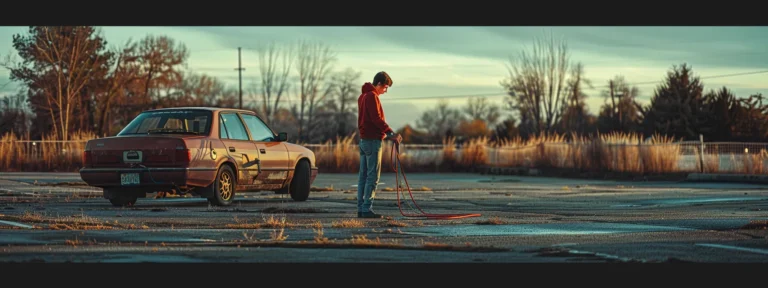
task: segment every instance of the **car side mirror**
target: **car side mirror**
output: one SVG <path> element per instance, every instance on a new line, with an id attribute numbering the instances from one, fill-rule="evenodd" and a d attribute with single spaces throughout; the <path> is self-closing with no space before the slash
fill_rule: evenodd
<path id="1" fill-rule="evenodd" d="M 288 136 L 286 132 L 279 132 L 277 140 L 280 142 L 284 142 L 288 140 Z"/>

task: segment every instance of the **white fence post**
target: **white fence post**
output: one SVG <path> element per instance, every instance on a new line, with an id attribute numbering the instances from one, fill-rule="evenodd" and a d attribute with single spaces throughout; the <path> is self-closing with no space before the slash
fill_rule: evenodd
<path id="1" fill-rule="evenodd" d="M 705 149 L 704 145 L 703 134 L 701 134 L 699 135 L 700 143 L 700 161 L 701 169 L 700 167 L 701 173 L 704 173 L 705 169 L 704 164 L 704 149 Z"/>

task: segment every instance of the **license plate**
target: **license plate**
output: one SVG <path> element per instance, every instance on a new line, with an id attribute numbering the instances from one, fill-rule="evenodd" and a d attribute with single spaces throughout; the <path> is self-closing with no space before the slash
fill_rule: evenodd
<path id="1" fill-rule="evenodd" d="M 140 183 L 140 178 L 138 173 L 127 173 L 125 174 L 121 174 L 121 185 L 136 185 Z"/>

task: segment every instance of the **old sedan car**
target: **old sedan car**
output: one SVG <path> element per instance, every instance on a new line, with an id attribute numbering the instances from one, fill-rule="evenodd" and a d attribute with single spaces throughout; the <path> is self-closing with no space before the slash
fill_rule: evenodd
<path id="1" fill-rule="evenodd" d="M 207 198 L 213 205 L 226 206 L 232 203 L 236 192 L 245 191 L 271 190 L 280 193 L 288 193 L 294 201 L 305 201 L 318 172 L 313 151 L 299 145 L 287 142 L 287 133 L 276 133 L 254 112 L 245 110 L 203 107 L 182 107 L 151 110 L 141 113 L 115 136 L 88 140 L 83 153 L 84 167 L 79 171 L 81 178 L 89 185 L 103 188 L 104 197 L 115 206 L 133 205 L 140 198 L 144 198 L 147 194 L 162 191 L 194 195 Z"/>

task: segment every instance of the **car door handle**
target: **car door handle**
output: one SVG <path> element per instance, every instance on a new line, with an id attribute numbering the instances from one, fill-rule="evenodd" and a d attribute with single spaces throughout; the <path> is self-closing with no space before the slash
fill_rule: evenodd
<path id="1" fill-rule="evenodd" d="M 263 154 L 267 153 L 266 152 L 265 149 L 260 149 L 260 153 Z"/>
<path id="2" fill-rule="evenodd" d="M 236 151 L 235 147 L 229 147 L 229 151 L 231 152 L 235 152 Z"/>

